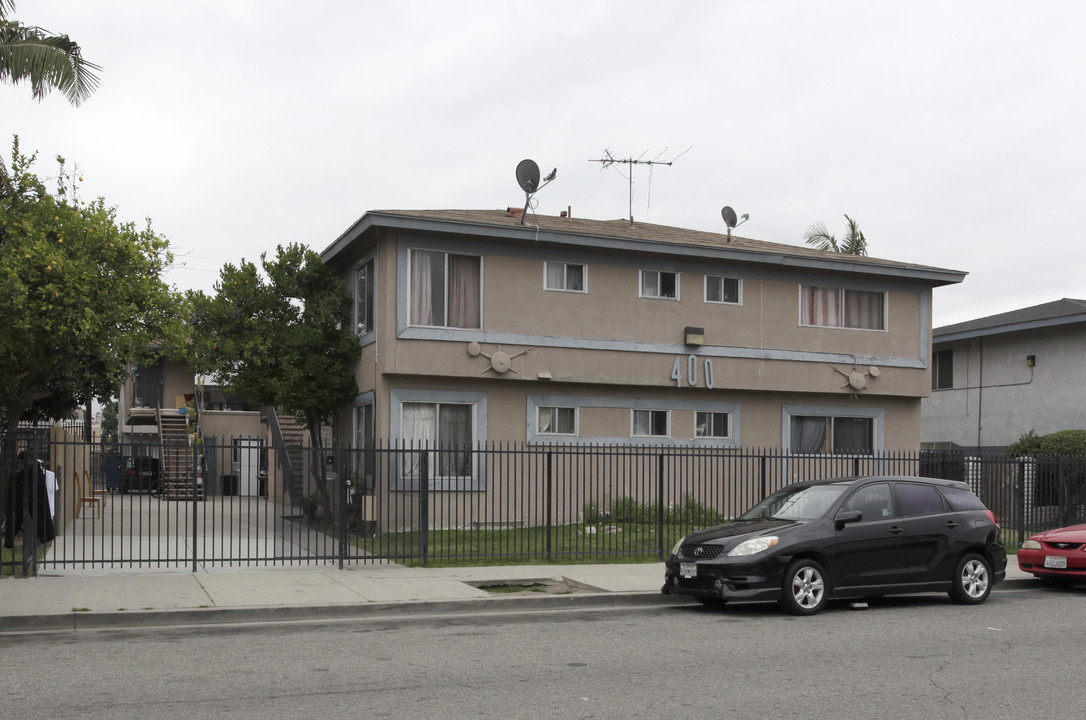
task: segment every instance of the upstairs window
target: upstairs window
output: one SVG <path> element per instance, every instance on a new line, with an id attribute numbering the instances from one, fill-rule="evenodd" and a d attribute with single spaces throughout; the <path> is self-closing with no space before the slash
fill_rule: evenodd
<path id="1" fill-rule="evenodd" d="M 678 274 L 673 272 L 641 270 L 640 275 L 640 295 L 645 298 L 666 299 L 678 300 Z"/>
<path id="2" fill-rule="evenodd" d="M 416 249 L 411 251 L 410 276 L 410 319 L 412 325 L 480 329 L 481 325 L 481 284 L 482 262 L 480 257 Z"/>
<path id="3" fill-rule="evenodd" d="M 573 264 L 558 262 L 545 262 L 545 269 L 544 288 L 548 290 L 586 293 L 586 267 L 581 264 Z"/>
<path id="4" fill-rule="evenodd" d="M 360 266 L 355 272 L 354 292 L 355 332 L 359 337 L 374 331 L 374 262 L 372 258 Z"/>
<path id="5" fill-rule="evenodd" d="M 705 276 L 705 302 L 710 303 L 736 304 L 740 303 L 740 283 L 739 279 L 717 276 Z"/>
<path id="6" fill-rule="evenodd" d="M 801 324 L 809 326 L 846 328 L 872 330 L 885 330 L 885 293 L 813 286 L 802 286 L 801 291 Z"/>
<path id="7" fill-rule="evenodd" d="M 953 389 L 953 350 L 949 349 L 933 352 L 933 359 L 931 377 L 932 382 L 931 386 L 933 390 L 949 389 Z"/>

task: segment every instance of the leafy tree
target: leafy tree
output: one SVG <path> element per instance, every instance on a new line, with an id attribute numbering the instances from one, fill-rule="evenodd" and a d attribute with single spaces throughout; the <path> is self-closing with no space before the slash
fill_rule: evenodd
<path id="1" fill-rule="evenodd" d="M 149 224 L 141 230 L 131 223 L 119 223 L 115 208 L 108 207 L 102 198 L 85 204 L 76 198 L 76 180 L 67 174 L 61 157 L 57 192 L 52 194 L 30 170 L 36 157 L 21 155 L 17 136 L 13 142 L 11 192 L 0 197 L 0 298 L 4 323 L 0 327 L 0 431 L 8 440 L 21 419 L 61 418 L 94 398 L 104 400 L 114 396 L 124 378 L 126 363 L 142 358 L 153 344 L 176 336 L 170 313 L 178 303 L 161 276 L 172 259 L 166 240 L 154 233 Z M 4 447 L 6 457 L 14 448 Z"/>
<path id="2" fill-rule="evenodd" d="M 845 214 L 844 216 L 847 222 L 847 234 L 839 240 L 834 236 L 830 234 L 825 224 L 821 222 L 817 222 L 811 225 L 803 235 L 806 243 L 819 249 L 846 254 L 861 256 L 867 256 L 867 241 L 855 220 Z"/>
<path id="3" fill-rule="evenodd" d="M 1086 472 L 1083 467 L 1086 462 L 1086 430 L 1074 429 L 1060 431 L 1046 435 L 1038 435 L 1032 429 L 1007 449 L 1015 457 L 1033 457 L 1037 464 L 1036 482 L 1041 495 L 1047 494 L 1061 507 L 1061 524 L 1066 525 L 1073 521 L 1077 507 L 1082 504 L 1086 481 Z"/>
<path id="4" fill-rule="evenodd" d="M 80 47 L 66 35 L 58 35 L 34 26 L 27 26 L 8 18 L 15 9 L 15 0 L 0 0 L 0 79 L 15 84 L 26 82 L 30 84 L 34 99 L 41 100 L 53 89 L 61 90 L 72 105 L 79 106 L 97 88 L 99 66 L 83 59 Z"/>
<path id="5" fill-rule="evenodd" d="M 321 449 L 320 425 L 350 401 L 359 391 L 349 365 L 361 355 L 358 341 L 349 331 L 350 298 L 341 281 L 323 265 L 318 254 L 297 243 L 278 247 L 274 260 L 262 253 L 259 266 L 243 259 L 238 267 L 228 263 L 222 269 L 212 298 L 196 292 L 190 295 L 193 316 L 190 363 L 197 372 L 215 374 L 223 384 L 245 399 L 278 408 L 294 416 L 308 431 L 313 449 Z M 322 479 L 317 488 L 326 512 L 331 510 L 331 500 L 324 482 L 324 467 L 320 452 L 312 452 L 313 475 Z"/>
<path id="6" fill-rule="evenodd" d="M 102 405 L 101 422 L 101 434 L 102 442 L 108 444 L 117 444 L 119 440 L 118 400 L 112 400 Z"/>

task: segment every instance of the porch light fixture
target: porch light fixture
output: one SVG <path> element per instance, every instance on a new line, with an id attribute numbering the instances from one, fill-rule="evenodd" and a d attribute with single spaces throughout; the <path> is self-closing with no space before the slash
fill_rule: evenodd
<path id="1" fill-rule="evenodd" d="M 684 332 L 684 341 L 685 345 L 698 347 L 704 345 L 704 328 L 687 326 Z"/>

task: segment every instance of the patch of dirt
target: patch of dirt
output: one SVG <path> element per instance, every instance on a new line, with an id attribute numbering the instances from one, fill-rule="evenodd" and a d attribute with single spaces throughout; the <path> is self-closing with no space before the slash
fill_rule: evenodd
<path id="1" fill-rule="evenodd" d="M 574 594 L 588 592 L 589 590 L 577 584 L 572 583 L 562 578 L 543 578 L 539 579 L 505 580 L 478 581 L 468 584 L 496 595 L 505 596 L 527 596 L 543 594 L 556 595 Z"/>

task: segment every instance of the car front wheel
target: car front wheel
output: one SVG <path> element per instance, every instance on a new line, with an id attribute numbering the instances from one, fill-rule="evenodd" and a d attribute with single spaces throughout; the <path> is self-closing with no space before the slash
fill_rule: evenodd
<path id="1" fill-rule="evenodd" d="M 990 594 L 991 588 L 991 570 L 988 562 L 983 556 L 974 553 L 963 556 L 957 566 L 949 596 L 955 603 L 972 605 L 984 602 Z"/>
<path id="2" fill-rule="evenodd" d="M 821 565 L 814 560 L 802 558 L 790 564 L 782 582 L 782 592 L 779 604 L 784 611 L 796 615 L 813 615 L 822 609 L 827 602 L 829 589 L 825 572 Z"/>

